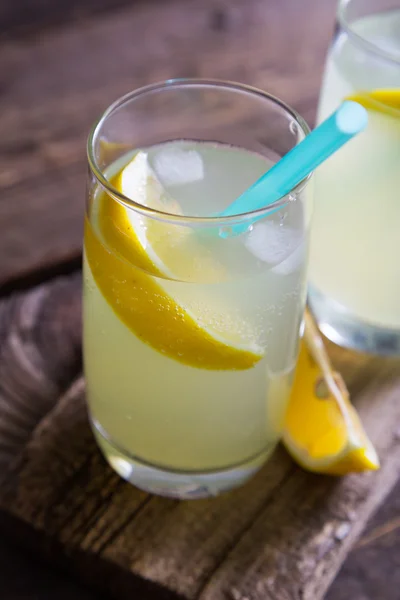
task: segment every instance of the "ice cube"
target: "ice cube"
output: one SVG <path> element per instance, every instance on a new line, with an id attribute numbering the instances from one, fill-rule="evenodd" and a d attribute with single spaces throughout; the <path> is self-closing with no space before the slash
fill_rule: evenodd
<path id="1" fill-rule="evenodd" d="M 161 150 L 156 153 L 153 160 L 154 169 L 158 177 L 163 185 L 181 185 L 201 180 L 204 176 L 204 167 L 201 155 L 196 150 L 184 150 L 180 148 L 173 148 L 169 147 Z"/>
<path id="2" fill-rule="evenodd" d="M 247 237 L 245 244 L 247 250 L 260 260 L 269 264 L 272 266 L 279 265 L 291 255 L 301 243 L 301 235 L 299 231 L 291 227 L 272 221 L 268 221 L 255 224 L 252 230 Z"/>
<path id="3" fill-rule="evenodd" d="M 274 267 L 271 271 L 278 274 L 283 275 L 288 275 L 294 272 L 300 268 L 304 260 L 305 252 L 305 244 L 303 240 L 299 245 L 294 251 L 281 262 Z"/>

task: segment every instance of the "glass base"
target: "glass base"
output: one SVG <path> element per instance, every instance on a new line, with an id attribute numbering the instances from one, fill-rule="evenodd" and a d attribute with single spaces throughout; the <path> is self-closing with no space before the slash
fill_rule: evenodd
<path id="1" fill-rule="evenodd" d="M 104 430 L 95 420 L 91 419 L 92 428 L 98 444 L 107 461 L 114 470 L 124 479 L 135 486 L 145 491 L 153 494 L 181 499 L 198 499 L 217 495 L 241 485 L 259 470 L 272 452 L 274 447 L 268 449 L 250 460 L 235 467 L 218 471 L 198 472 L 178 472 L 161 468 L 148 464 L 125 452 L 110 440 Z"/>
<path id="2" fill-rule="evenodd" d="M 341 305 L 335 301 L 330 299 L 310 285 L 308 300 L 313 313 L 323 334 L 331 341 L 341 346 L 363 352 L 381 355 L 400 355 L 400 331 L 371 325 L 357 318 Z"/>

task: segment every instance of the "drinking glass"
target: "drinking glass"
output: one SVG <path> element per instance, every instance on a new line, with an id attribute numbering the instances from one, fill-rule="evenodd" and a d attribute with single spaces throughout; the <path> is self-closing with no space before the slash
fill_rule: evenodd
<path id="1" fill-rule="evenodd" d="M 323 164 L 315 174 L 315 210 L 312 234 L 310 265 L 310 304 L 324 334 L 338 344 L 363 351 L 382 354 L 400 354 L 400 262 L 397 258 L 400 220 L 400 203 L 397 198 L 400 185 L 400 0 L 343 0 L 339 2 L 337 31 L 327 58 L 318 111 L 318 122 L 322 121 L 346 98 L 361 102 L 368 109 L 369 121 L 366 131 L 359 135 Z"/>
<path id="2" fill-rule="evenodd" d="M 96 123 L 88 139 L 89 174 L 84 247 L 84 358 L 90 419 L 98 444 L 111 466 L 125 479 L 148 492 L 182 498 L 196 498 L 213 495 L 243 483 L 266 461 L 279 440 L 296 360 L 306 291 L 306 265 L 311 207 L 311 188 L 307 179 L 267 209 L 222 218 L 217 215 L 310 131 L 301 117 L 277 98 L 256 89 L 234 83 L 198 80 L 175 80 L 139 89 L 116 101 Z M 235 234 L 234 225 L 240 225 L 241 234 Z"/>

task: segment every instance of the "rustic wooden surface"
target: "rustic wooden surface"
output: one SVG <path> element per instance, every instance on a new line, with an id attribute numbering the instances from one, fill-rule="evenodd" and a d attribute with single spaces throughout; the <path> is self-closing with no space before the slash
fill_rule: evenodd
<path id="1" fill-rule="evenodd" d="M 5 0 L 0 1 L 0 32 L 6 32 L 7 36 L 14 35 L 12 36 L 21 35 L 25 36 L 40 31 L 45 27 L 61 25 L 104 12 L 111 9 L 115 9 L 130 3 L 130 0 L 84 0 L 72 0 L 56 2 L 53 0 L 16 0 L 12 2 Z"/>
<path id="2" fill-rule="evenodd" d="M 400 481 L 368 524 L 361 538 L 349 554 L 342 568 L 327 594 L 325 600 L 398 600 L 398 591 L 400 587 L 400 555 L 398 549 L 400 545 Z M 92 591 L 80 584 L 70 571 L 50 569 L 48 564 L 38 558 L 37 553 L 24 551 L 0 537 L 0 597 L 4 600 L 90 600 L 111 600 L 108 593 L 101 594 L 97 591 Z"/>
<path id="3" fill-rule="evenodd" d="M 366 358 L 337 350 L 332 353 L 346 378 L 366 427 L 380 454 L 382 465 L 380 472 L 337 479 L 309 474 L 296 467 L 282 448 L 278 449 L 270 463 L 243 488 L 215 499 L 187 502 L 152 497 L 123 482 L 104 462 L 89 429 L 84 401 L 84 383 L 79 374 L 80 350 L 79 346 L 80 280 L 77 275 L 48 283 L 27 293 L 3 300 L 0 305 L 2 365 L 7 377 L 1 391 L 2 404 L 14 410 L 4 413 L 0 441 L 5 453 L 0 493 L 0 525 L 26 544 L 63 564 L 68 563 L 84 579 L 93 585 L 101 575 L 101 586 L 119 600 L 129 598 L 133 587 L 142 597 L 199 599 L 203 600 L 320 599 L 370 516 L 397 482 L 400 463 L 400 405 L 398 401 L 400 374 L 398 361 Z M 47 398 L 33 414 L 26 417 L 28 398 Z M 122 583 L 115 570 L 125 573 L 126 583 Z M 74 381 L 66 392 L 65 380 Z M 10 461 L 10 447 L 17 456 Z M 25 523 L 21 530 L 15 523 Z"/>
<path id="4" fill-rule="evenodd" d="M 269 90 L 295 106 L 307 120 L 313 120 L 324 55 L 333 29 L 335 0 L 304 0 L 300 3 L 290 0 L 155 0 L 148 2 L 137 0 L 125 8 L 78 19 L 58 27 L 42 27 L 24 35 L 0 38 L 0 225 L 0 289 L 10 290 L 24 278 L 32 283 L 35 271 L 40 279 L 45 268 L 52 275 L 54 264 L 62 262 L 64 272 L 76 266 L 80 254 L 86 167 L 85 142 L 90 125 L 112 101 L 133 88 L 171 77 L 213 77 L 238 80 Z M 26 20 L 26 11 L 20 9 L 16 18 Z M 6 2 L 7 11 L 11 12 L 12 2 Z"/>

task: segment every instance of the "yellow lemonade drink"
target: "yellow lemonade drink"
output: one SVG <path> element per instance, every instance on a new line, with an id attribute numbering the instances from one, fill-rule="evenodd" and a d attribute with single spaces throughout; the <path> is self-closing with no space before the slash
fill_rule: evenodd
<path id="1" fill-rule="evenodd" d="M 363 350 L 382 353 L 398 353 L 400 349 L 400 264 L 396 257 L 399 237 L 400 209 L 398 194 L 400 187 L 400 4 L 397 9 L 380 12 L 356 17 L 336 38 L 328 57 L 318 112 L 318 121 L 322 121 L 345 99 L 356 100 L 365 106 L 369 114 L 369 122 L 366 130 L 323 164 L 315 175 L 316 204 L 312 235 L 310 267 L 311 303 L 324 333 L 336 342 Z M 343 3 L 349 11 L 354 1 Z"/>
<path id="2" fill-rule="evenodd" d="M 294 202 L 266 215 L 240 235 L 231 235 L 229 225 L 210 224 L 203 218 L 221 211 L 272 165 L 271 160 L 259 154 L 223 143 L 174 140 L 130 151 L 111 163 L 105 173 L 112 189 L 137 205 L 122 204 L 99 181 L 93 184 L 85 227 L 84 260 L 84 357 L 91 422 L 100 447 L 114 469 L 133 484 L 156 493 L 181 497 L 199 497 L 216 493 L 242 483 L 263 464 L 279 440 L 297 354 L 298 338 L 305 298 L 305 265 L 308 219 L 303 189 Z"/>

